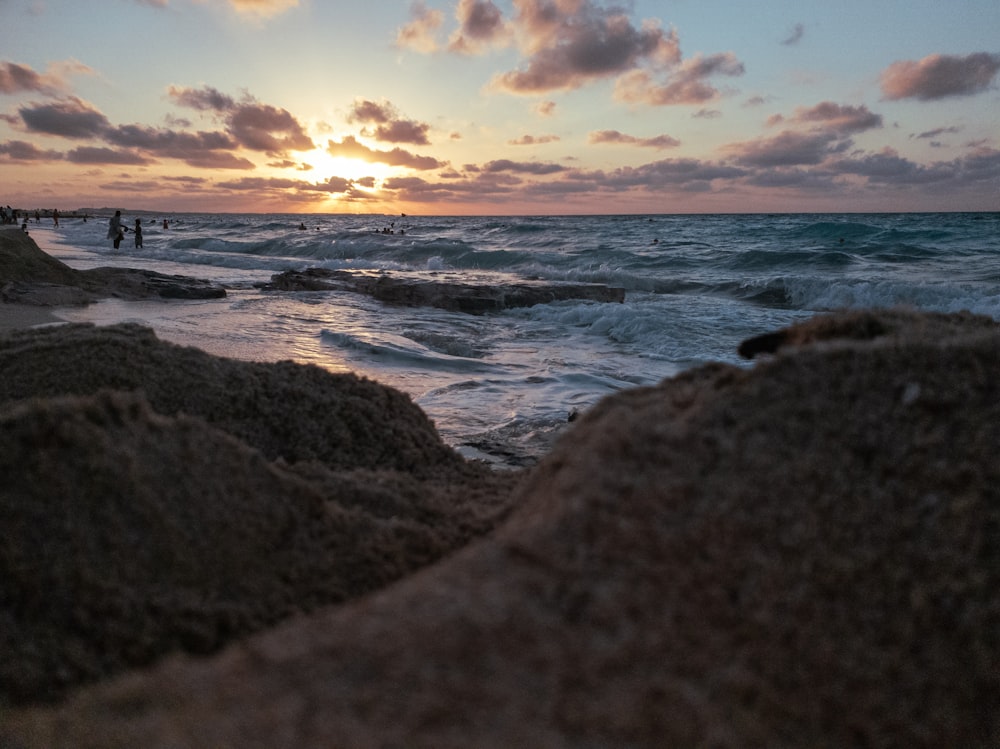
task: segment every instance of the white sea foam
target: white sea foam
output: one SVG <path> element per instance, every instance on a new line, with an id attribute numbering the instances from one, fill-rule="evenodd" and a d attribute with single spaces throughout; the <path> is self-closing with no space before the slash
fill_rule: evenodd
<path id="1" fill-rule="evenodd" d="M 107 217 L 62 221 L 59 229 L 28 225 L 42 246 L 75 267 L 128 266 L 207 278 L 231 286 L 229 298 L 205 303 L 129 303 L 113 300 L 67 313 L 71 318 L 105 323 L 132 319 L 152 326 L 164 338 L 224 355 L 267 360 L 289 358 L 341 371 L 351 369 L 411 393 L 453 444 L 484 444 L 502 438 L 535 445 L 560 429 L 569 411 L 585 408 L 613 390 L 656 382 L 690 366 L 711 360 L 741 364 L 735 350 L 741 340 L 829 309 L 904 305 L 935 311 L 967 310 L 1000 318 L 1000 214 L 958 214 L 852 215 L 810 216 L 652 216 L 499 218 L 241 215 L 169 215 L 170 229 L 162 229 L 162 216 L 144 216 L 144 248 L 133 248 L 130 234 L 117 254 L 106 237 Z M 494 281 L 598 282 L 625 288 L 624 304 L 566 301 L 478 316 L 426 308 L 391 307 L 348 292 L 264 293 L 254 288 L 277 271 L 312 266 Z M 392 221 L 396 234 L 380 233 Z"/>

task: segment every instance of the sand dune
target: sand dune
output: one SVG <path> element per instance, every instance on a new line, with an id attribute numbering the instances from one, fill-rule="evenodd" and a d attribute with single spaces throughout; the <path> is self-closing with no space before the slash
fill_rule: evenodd
<path id="1" fill-rule="evenodd" d="M 988 747 L 1000 744 L 1000 491 L 1000 326 L 987 318 L 867 311 L 822 317 L 747 347 L 747 354 L 773 352 L 749 369 L 714 364 L 607 398 L 577 420 L 513 494 L 456 459 L 394 395 L 351 382 L 329 429 L 297 425 L 334 381 L 298 367 L 212 363 L 130 327 L 30 331 L 0 340 L 2 508 L 17 530 L 4 535 L 0 576 L 3 631 L 31 635 L 36 619 L 49 629 L 39 648 L 65 669 L 148 635 L 149 612 L 177 621 L 187 609 L 227 611 L 218 591 L 232 590 L 239 606 L 292 607 L 318 590 L 370 576 L 410 538 L 474 526 L 455 552 L 367 595 L 286 619 L 209 657 L 185 654 L 72 691 L 61 705 L 21 705 L 0 712 L 0 740 L 19 747 L 666 747 Z M 163 369 L 198 382 L 197 410 L 164 383 L 130 383 L 123 392 L 78 392 L 55 376 L 31 389 L 33 351 L 49 370 L 68 360 L 91 391 L 113 386 L 105 355 L 68 357 L 76 346 L 102 351 L 102 337 L 115 342 L 117 371 Z M 74 635 L 78 607 L 98 600 L 115 623 Z M 398 440 L 399 448 L 344 457 L 327 440 L 351 441 Z M 272 395 L 259 410 L 239 395 L 259 381 L 281 390 L 292 407 L 282 411 Z M 415 525 L 410 536 L 391 533 L 400 508 Z M 349 481 L 355 500 L 339 502 L 333 488 Z M 379 483 L 389 475 L 412 492 L 395 492 Z"/>

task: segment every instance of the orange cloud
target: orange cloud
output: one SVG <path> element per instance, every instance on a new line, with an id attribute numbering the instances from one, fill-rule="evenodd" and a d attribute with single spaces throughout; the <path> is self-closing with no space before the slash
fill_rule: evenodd
<path id="1" fill-rule="evenodd" d="M 229 0 L 230 5 L 240 14 L 260 19 L 267 19 L 284 12 L 299 5 L 299 0 Z"/>
<path id="2" fill-rule="evenodd" d="M 327 152 L 333 156 L 359 159 L 372 163 L 382 163 L 392 166 L 399 166 L 422 170 L 428 170 L 441 167 L 445 164 L 432 157 L 413 154 L 397 147 L 389 151 L 382 151 L 369 148 L 361 143 L 353 136 L 345 136 L 340 142 L 328 141 Z"/>

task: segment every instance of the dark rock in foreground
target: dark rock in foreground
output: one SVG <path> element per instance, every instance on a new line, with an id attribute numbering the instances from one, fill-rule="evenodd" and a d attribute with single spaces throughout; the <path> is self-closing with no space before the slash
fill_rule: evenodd
<path id="1" fill-rule="evenodd" d="M 302 271 L 287 271 L 273 276 L 270 283 L 261 287 L 265 290 L 295 291 L 342 290 L 369 295 L 385 303 L 406 306 L 428 306 L 469 313 L 483 313 L 571 299 L 613 303 L 624 302 L 625 290 L 600 284 L 535 281 L 514 282 L 493 276 L 485 276 L 477 280 L 473 274 L 464 273 L 449 280 L 448 275 L 403 273 L 386 274 L 312 268 Z"/>
<path id="2" fill-rule="evenodd" d="M 19 747 L 332 747 L 994 747 L 1000 745 L 1000 465 L 1000 327 L 985 319 L 873 313 L 880 333 L 868 321 L 830 315 L 786 331 L 775 354 L 750 369 L 710 364 L 659 384 L 611 395 L 575 421 L 517 494 L 514 514 L 490 536 L 370 597 L 293 620 L 243 641 L 211 659 L 180 658 L 75 693 L 65 705 L 0 714 L 0 740 Z M 859 329 L 871 334 L 839 338 L 830 331 Z"/>
<path id="3" fill-rule="evenodd" d="M 226 297 L 226 292 L 223 287 L 205 280 L 144 270 L 121 268 L 100 268 L 85 270 L 75 270 L 40 250 L 34 240 L 22 231 L 0 230 L 0 302 L 47 306 L 84 305 L 102 298 L 111 297 L 133 300 L 153 298 L 182 299 L 205 299 Z"/>

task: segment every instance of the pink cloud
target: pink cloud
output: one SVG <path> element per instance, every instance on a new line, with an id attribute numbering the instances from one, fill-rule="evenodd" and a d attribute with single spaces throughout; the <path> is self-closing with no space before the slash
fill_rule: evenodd
<path id="1" fill-rule="evenodd" d="M 36 104 L 23 107 L 18 110 L 22 120 L 30 131 L 77 139 L 99 137 L 110 127 L 110 123 L 104 114 L 95 109 L 88 103 L 76 97 L 71 97 L 46 104 Z"/>
<path id="2" fill-rule="evenodd" d="M 508 141 L 508 144 L 516 146 L 525 145 L 537 145 L 560 141 L 559 136 L 553 135 L 532 136 L 529 133 L 518 138 Z"/>
<path id="3" fill-rule="evenodd" d="M 7 94 L 12 94 L 24 91 L 32 91 L 47 95 L 55 95 L 67 90 L 66 76 L 76 74 L 92 74 L 93 70 L 89 67 L 74 60 L 50 63 L 48 73 L 39 73 L 29 66 L 11 62 L 0 62 L 0 93 Z"/>
<path id="4" fill-rule="evenodd" d="M 886 68 L 881 75 L 881 87 L 884 97 L 891 100 L 910 98 L 924 100 L 934 100 L 948 97 L 973 95 L 987 90 L 1000 70 L 1000 55 L 981 52 L 962 57 L 949 55 L 933 54 L 916 61 L 898 61 Z"/>
<path id="5" fill-rule="evenodd" d="M 200 89 L 194 89 L 172 85 L 168 87 L 168 96 L 182 106 L 200 111 L 211 111 L 226 112 L 237 106 L 235 100 L 231 97 L 218 91 L 214 87 L 205 86 Z"/>
<path id="6" fill-rule="evenodd" d="M 496 76 L 491 84 L 495 88 L 513 93 L 540 93 L 549 91 L 576 89 L 592 81 L 620 75 L 644 63 L 659 64 L 678 59 L 679 51 L 675 33 L 667 34 L 655 23 L 647 23 L 636 29 L 624 13 L 615 9 L 600 8 L 588 0 L 554 3 L 543 0 L 514 0 L 518 13 L 514 22 L 521 44 L 528 54 L 527 62 L 519 69 Z"/>
<path id="7" fill-rule="evenodd" d="M 20 162 L 41 161 L 55 161 L 63 159 L 63 154 L 57 151 L 51 150 L 42 150 L 36 147 L 34 144 L 19 140 L 15 140 L 0 144 L 0 155 L 5 156 L 10 161 Z"/>
<path id="8" fill-rule="evenodd" d="M 111 149 L 103 147 L 81 147 L 69 151 L 66 155 L 66 159 L 71 162 L 81 164 L 143 165 L 153 163 L 147 158 L 133 151 L 124 151 Z"/>
<path id="9" fill-rule="evenodd" d="M 665 134 L 653 137 L 642 138 L 622 133 L 616 130 L 591 131 L 587 141 L 592 144 L 617 144 L 634 145 L 659 149 L 676 147 L 681 144 L 679 140 Z"/>
<path id="10" fill-rule="evenodd" d="M 429 9 L 424 2 L 418 1 L 411 5 L 411 20 L 397 31 L 396 45 L 402 48 L 407 48 L 419 52 L 428 53 L 438 50 L 438 43 L 435 37 L 444 20 L 444 15 L 441 11 Z"/>
<path id="11" fill-rule="evenodd" d="M 726 52 L 704 57 L 700 55 L 685 61 L 671 70 L 660 80 L 646 70 L 635 70 L 621 77 L 616 83 L 615 98 L 628 103 L 658 106 L 672 105 L 699 104 L 717 99 L 721 94 L 708 80 L 713 75 L 739 76 L 744 73 L 744 66 L 732 52 Z"/>
<path id="12" fill-rule="evenodd" d="M 50 78 L 38 73 L 30 67 L 11 62 L 2 62 L 0 66 L 0 93 L 11 94 L 23 91 L 32 91 L 46 93 L 58 88 Z"/>
<path id="13" fill-rule="evenodd" d="M 841 105 L 828 101 L 824 101 L 812 107 L 801 107 L 796 109 L 791 121 L 801 123 L 816 123 L 821 127 L 841 133 L 854 133 L 882 127 L 883 123 L 881 115 L 873 113 L 864 105 L 858 106 Z"/>
<path id="14" fill-rule="evenodd" d="M 491 45 L 504 44 L 510 39 L 510 30 L 501 12 L 491 0 L 460 0 L 455 14 L 459 22 L 459 29 L 454 32 L 449 41 L 449 51 L 467 54 L 475 53 Z"/>
<path id="15" fill-rule="evenodd" d="M 517 162 L 507 159 L 498 159 L 486 163 L 482 168 L 483 172 L 501 173 L 506 172 L 539 175 L 551 174 L 565 171 L 565 167 L 552 163 L 530 162 Z"/>
<path id="16" fill-rule="evenodd" d="M 822 163 L 830 153 L 837 136 L 833 133 L 823 132 L 802 133 L 786 130 L 776 136 L 729 145 L 724 150 L 738 163 L 749 166 L 766 167 L 784 166 L 815 165 Z"/>

